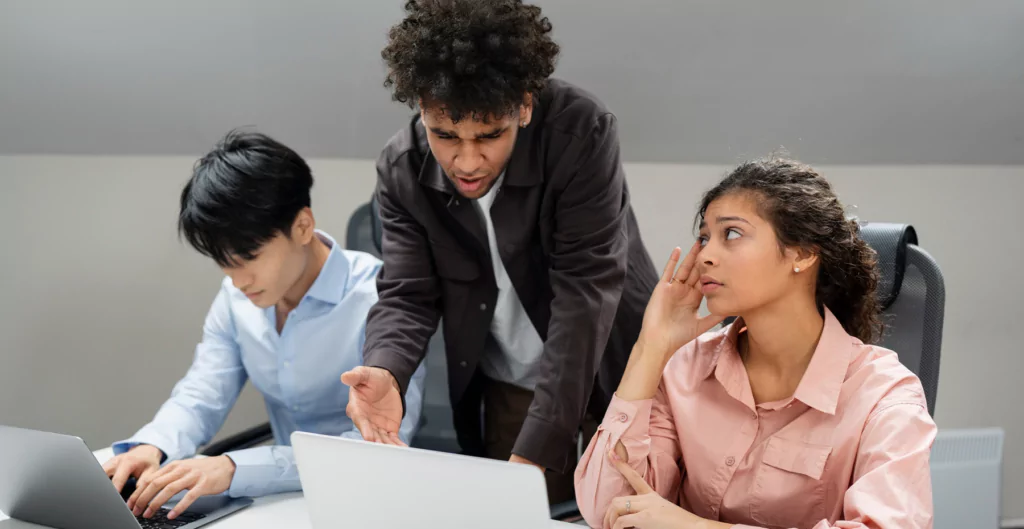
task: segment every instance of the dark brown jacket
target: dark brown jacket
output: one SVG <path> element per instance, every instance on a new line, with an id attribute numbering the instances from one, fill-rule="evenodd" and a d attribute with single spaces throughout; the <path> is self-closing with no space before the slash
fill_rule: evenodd
<path id="1" fill-rule="evenodd" d="M 600 420 L 618 383 L 641 326 L 643 312 L 658 276 L 640 237 L 621 164 L 616 119 L 594 96 L 564 81 L 551 80 L 536 99 L 531 123 L 519 132 L 502 186 L 491 209 L 499 251 L 515 290 L 543 342 L 542 367 L 533 402 L 512 452 L 552 470 L 567 472 L 575 466 L 574 454 L 568 453 L 588 409 Z M 429 151 L 423 126 L 418 117 L 391 139 L 377 162 L 378 182 L 376 192 L 382 223 L 384 265 L 378 277 L 379 302 L 369 312 L 364 352 L 365 364 L 390 370 L 404 389 L 423 356 L 429 339 L 442 317 L 447 356 L 449 388 L 462 450 L 481 456 L 479 393 L 472 382 L 489 333 L 497 291 L 484 224 L 472 203 L 459 195 Z"/>

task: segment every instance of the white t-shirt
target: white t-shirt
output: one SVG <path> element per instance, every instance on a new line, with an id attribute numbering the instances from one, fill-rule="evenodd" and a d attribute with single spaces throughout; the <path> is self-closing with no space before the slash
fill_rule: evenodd
<path id="1" fill-rule="evenodd" d="M 535 389 L 537 374 L 537 362 L 543 349 L 543 342 L 532 323 L 513 286 L 500 256 L 490 209 L 496 198 L 504 178 L 504 172 L 487 194 L 473 202 L 485 223 L 494 275 L 498 291 L 490 331 L 500 350 L 486 348 L 479 364 L 483 374 L 491 378 L 531 390 Z"/>

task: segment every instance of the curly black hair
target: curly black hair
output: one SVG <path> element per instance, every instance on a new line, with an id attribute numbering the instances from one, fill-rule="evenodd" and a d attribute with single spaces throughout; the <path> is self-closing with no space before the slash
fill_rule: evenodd
<path id="1" fill-rule="evenodd" d="M 406 18 L 389 30 L 389 42 L 381 54 L 389 69 L 384 85 L 392 90 L 392 98 L 413 108 L 420 102 L 441 108 L 454 123 L 466 118 L 486 120 L 492 116 L 513 115 L 523 102 L 526 94 L 539 92 L 554 70 L 559 47 L 550 37 L 552 26 L 539 7 L 525 4 L 520 0 L 410 0 L 405 4 Z"/>
<path id="2" fill-rule="evenodd" d="M 816 301 L 819 307 L 828 306 L 847 332 L 867 343 L 873 343 L 881 334 L 880 307 L 875 296 L 880 277 L 876 252 L 860 237 L 858 221 L 847 218 L 842 204 L 828 181 L 811 167 L 796 161 L 779 157 L 771 157 L 742 164 L 702 198 L 696 221 L 702 220 L 710 203 L 724 195 L 739 192 L 756 192 L 759 214 L 772 225 L 781 248 L 790 247 L 808 248 L 818 254 L 820 263 L 816 289 Z"/>

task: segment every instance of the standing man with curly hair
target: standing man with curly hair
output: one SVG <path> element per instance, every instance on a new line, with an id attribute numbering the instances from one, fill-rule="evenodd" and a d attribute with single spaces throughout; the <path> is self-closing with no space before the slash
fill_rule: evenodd
<path id="1" fill-rule="evenodd" d="M 550 79 L 560 47 L 550 37 L 551 25 L 539 8 L 516 0 L 413 0 L 405 3 L 406 18 L 391 29 L 383 57 L 388 67 L 386 82 L 396 100 L 420 110 L 389 142 L 378 159 L 376 195 L 383 227 L 383 268 L 378 277 L 379 300 L 368 316 L 364 366 L 342 376 L 351 389 L 349 413 L 366 440 L 400 444 L 395 435 L 403 413 L 402 396 L 439 322 L 443 320 L 450 393 L 459 441 L 464 453 L 534 465 L 545 471 L 552 503 L 572 499 L 578 436 L 586 419 L 602 417 L 639 333 L 644 307 L 659 277 L 638 232 L 621 163 L 616 118 L 593 95 L 567 82 Z"/>

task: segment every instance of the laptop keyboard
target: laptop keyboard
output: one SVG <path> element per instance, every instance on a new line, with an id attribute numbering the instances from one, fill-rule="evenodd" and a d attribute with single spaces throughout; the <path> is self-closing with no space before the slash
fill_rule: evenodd
<path id="1" fill-rule="evenodd" d="M 186 512 L 182 513 L 176 518 L 172 520 L 167 520 L 167 514 L 171 511 L 161 508 L 151 518 L 135 517 L 143 529 L 176 529 L 205 517 L 205 515 Z"/>

